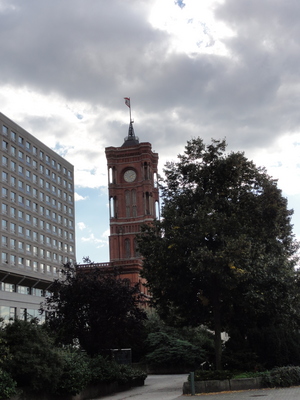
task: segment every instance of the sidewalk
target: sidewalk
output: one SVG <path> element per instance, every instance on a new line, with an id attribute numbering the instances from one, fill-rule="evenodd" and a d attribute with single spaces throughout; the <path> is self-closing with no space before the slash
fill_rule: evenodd
<path id="1" fill-rule="evenodd" d="M 292 387 L 290 388 L 266 389 L 253 390 L 230 392 L 222 392 L 210 394 L 196 394 L 195 396 L 187 395 L 183 395 L 175 398 L 177 400 L 186 400 L 191 399 L 211 400 L 240 400 L 253 399 L 261 397 L 267 400 L 300 400 L 300 387 Z"/>

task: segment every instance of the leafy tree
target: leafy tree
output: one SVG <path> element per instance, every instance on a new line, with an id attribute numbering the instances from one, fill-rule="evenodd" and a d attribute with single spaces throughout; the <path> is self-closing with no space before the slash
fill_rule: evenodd
<path id="1" fill-rule="evenodd" d="M 299 324 L 298 309 L 299 311 L 298 275 L 295 271 L 297 244 L 294 239 L 291 222 L 292 211 L 287 209 L 287 201 L 282 195 L 275 180 L 268 176 L 264 168 L 258 168 L 240 152 L 226 154 L 226 142 L 213 140 L 207 147 L 199 137 L 188 142 L 184 154 L 178 156 L 179 161 L 167 163 L 165 167 L 165 178 L 162 182 L 161 189 L 163 204 L 161 221 L 157 221 L 151 226 L 145 226 L 139 238 L 139 248 L 144 258 L 143 276 L 147 279 L 153 298 L 153 304 L 164 319 L 180 324 L 205 324 L 215 332 L 215 344 L 216 368 L 222 368 L 221 357 L 222 347 L 221 332 L 238 328 L 245 337 L 250 326 L 260 327 L 264 325 L 290 323 Z"/>
<path id="2" fill-rule="evenodd" d="M 55 281 L 50 289 L 52 293 L 45 301 L 41 311 L 50 311 L 48 322 L 50 329 L 56 332 L 58 341 L 65 344 L 71 344 L 78 340 L 81 346 L 91 355 L 99 354 L 106 349 L 128 347 L 139 341 L 140 332 L 143 328 L 142 322 L 147 316 L 139 304 L 141 300 L 138 287 L 131 287 L 128 282 L 111 276 L 104 275 L 102 271 L 92 265 L 87 271 L 79 268 L 75 271 L 68 263 L 65 267 L 63 279 Z"/>

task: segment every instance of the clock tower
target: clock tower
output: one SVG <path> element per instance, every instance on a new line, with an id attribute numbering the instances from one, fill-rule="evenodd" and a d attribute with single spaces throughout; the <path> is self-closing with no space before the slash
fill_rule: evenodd
<path id="1" fill-rule="evenodd" d="M 139 234 L 141 225 L 151 223 L 155 218 L 159 218 L 159 193 L 157 185 L 157 176 L 158 154 L 153 152 L 150 142 L 139 142 L 139 138 L 135 136 L 133 126 L 133 121 L 130 121 L 128 135 L 125 139 L 121 147 L 108 147 L 105 149 L 107 161 L 108 173 L 109 206 L 110 218 L 110 234 L 109 238 L 110 260 L 110 266 L 116 269 L 123 279 L 129 279 L 132 284 L 141 283 L 141 292 L 147 293 L 147 289 L 142 285 L 143 281 L 140 275 L 142 267 L 142 260 L 137 250 L 136 235 Z"/>

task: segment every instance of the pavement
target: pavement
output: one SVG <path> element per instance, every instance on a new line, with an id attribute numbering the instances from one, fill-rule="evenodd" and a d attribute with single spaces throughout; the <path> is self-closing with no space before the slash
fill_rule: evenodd
<path id="1" fill-rule="evenodd" d="M 227 392 L 223 392 L 203 394 L 196 394 L 195 396 L 187 395 L 182 395 L 182 388 L 183 384 L 187 379 L 187 374 L 182 375 L 149 375 L 146 380 L 144 386 L 131 389 L 127 391 L 114 394 L 95 399 L 92 400 L 178 400 L 232 400 L 255 400 L 255 398 L 262 398 L 262 400 L 300 400 L 300 387 L 296 387 L 275 389 L 265 389 Z"/>

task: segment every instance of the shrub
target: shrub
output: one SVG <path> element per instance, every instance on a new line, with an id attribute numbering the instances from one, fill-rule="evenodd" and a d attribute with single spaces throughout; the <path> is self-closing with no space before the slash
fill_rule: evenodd
<path id="1" fill-rule="evenodd" d="M 62 370 L 59 379 L 57 383 L 57 387 L 52 390 L 53 393 L 61 395 L 65 395 L 70 394 L 75 395 L 81 392 L 87 385 L 90 381 L 91 376 L 90 371 L 89 364 L 89 360 L 85 354 L 78 351 L 75 351 L 70 348 L 61 351 L 61 357 L 63 361 Z"/>
<path id="2" fill-rule="evenodd" d="M 300 367 L 290 366 L 275 368 L 262 375 L 262 382 L 264 386 L 271 387 L 289 387 L 295 385 L 300 385 Z"/>
<path id="3" fill-rule="evenodd" d="M 5 399 L 9 398 L 17 393 L 17 385 L 16 381 L 13 380 L 10 374 L 0 368 L 0 399 Z"/>
<path id="4" fill-rule="evenodd" d="M 29 322 L 17 320 L 3 328 L 3 335 L 9 350 L 9 356 L 2 368 L 7 371 L 17 383 L 18 387 L 24 388 L 33 392 L 37 392 L 45 390 L 50 390 L 57 386 L 63 362 L 58 350 L 54 347 L 51 339 L 43 327 L 34 322 Z"/>
<path id="5" fill-rule="evenodd" d="M 193 367 L 200 364 L 204 359 L 204 352 L 189 342 L 178 338 L 163 332 L 158 332 L 154 333 L 150 333 L 147 340 L 150 351 L 146 356 L 146 360 L 149 364 L 157 366 L 182 366 Z"/>
<path id="6" fill-rule="evenodd" d="M 120 384 L 133 383 L 138 380 L 142 380 L 146 379 L 147 375 L 142 371 L 135 369 L 130 366 L 126 365 L 120 365 L 115 362 L 106 360 L 102 356 L 98 356 L 91 359 L 90 363 L 91 375 L 91 383 L 107 382 L 111 382 L 116 381 Z"/>
<path id="7" fill-rule="evenodd" d="M 199 381 L 216 380 L 225 380 L 232 379 L 234 375 L 235 374 L 231 371 L 225 370 L 199 370 L 195 371 L 195 381 Z"/>

